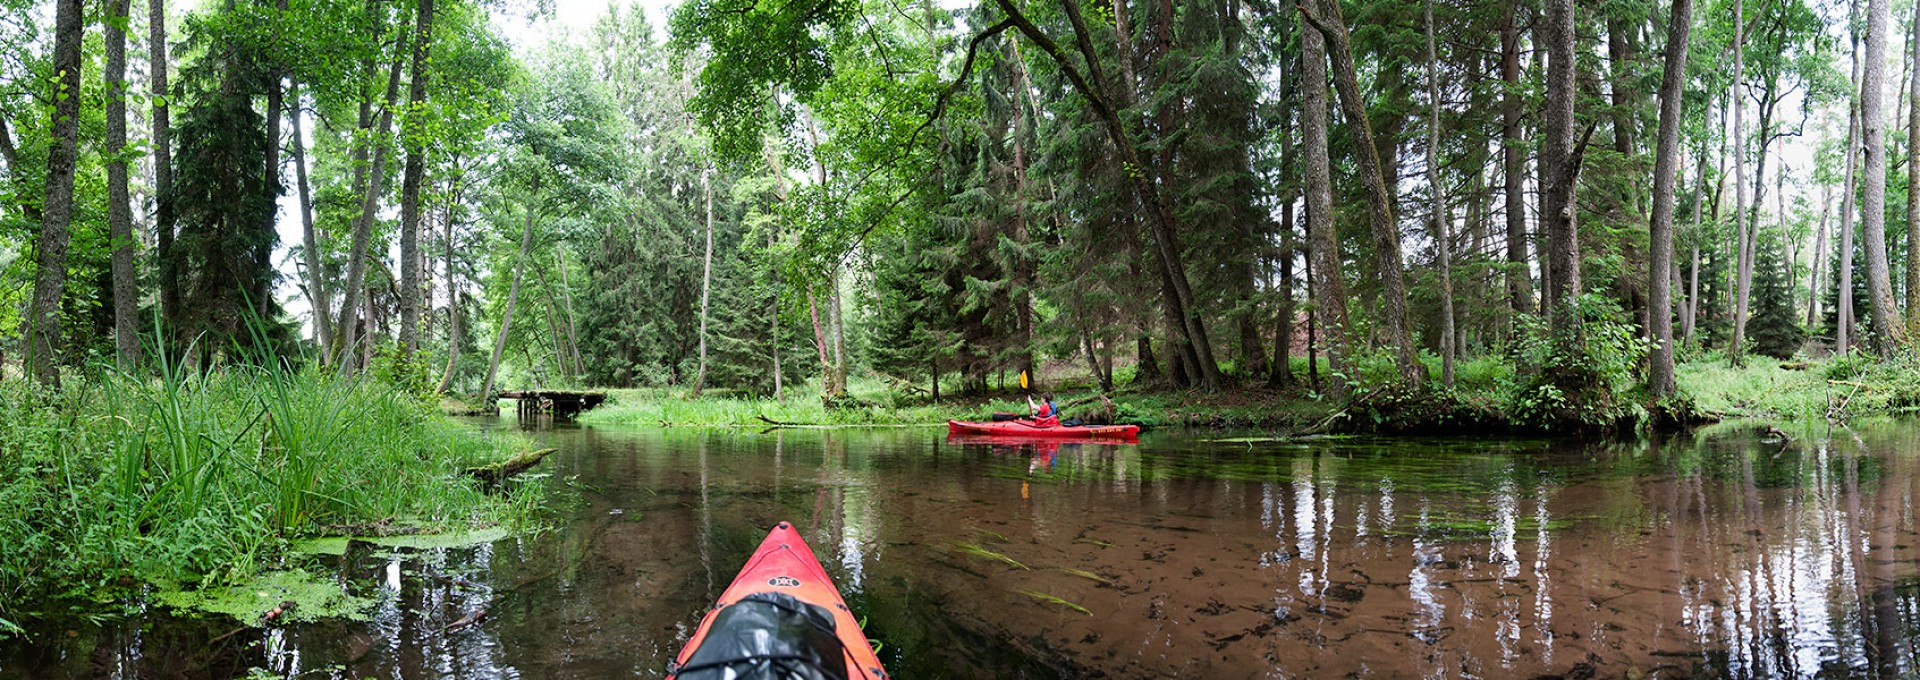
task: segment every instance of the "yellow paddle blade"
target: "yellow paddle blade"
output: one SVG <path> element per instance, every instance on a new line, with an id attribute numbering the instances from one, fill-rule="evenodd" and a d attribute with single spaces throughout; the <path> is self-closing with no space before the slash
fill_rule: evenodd
<path id="1" fill-rule="evenodd" d="M 1020 386 L 1023 390 L 1029 388 L 1029 381 L 1027 372 L 1023 370 L 1019 376 L 1019 382 Z"/>

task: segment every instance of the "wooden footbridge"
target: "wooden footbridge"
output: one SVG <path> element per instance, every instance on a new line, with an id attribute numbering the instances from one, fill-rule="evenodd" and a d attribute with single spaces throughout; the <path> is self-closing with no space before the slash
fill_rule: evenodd
<path id="1" fill-rule="evenodd" d="M 494 399 L 514 399 L 517 405 L 516 413 L 520 418 L 549 414 L 556 418 L 574 418 L 581 412 L 595 407 L 606 401 L 607 393 L 567 390 L 520 390 L 498 392 Z"/>

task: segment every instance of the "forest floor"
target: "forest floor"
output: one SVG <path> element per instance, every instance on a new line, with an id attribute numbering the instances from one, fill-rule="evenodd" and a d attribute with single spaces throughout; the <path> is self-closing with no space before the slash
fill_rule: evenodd
<path id="1" fill-rule="evenodd" d="M 1512 414 L 1513 369 L 1490 361 L 1462 364 L 1453 390 L 1416 394 L 1361 390 L 1355 402 L 1342 409 L 1307 386 L 1303 375 L 1297 387 L 1277 388 L 1257 384 L 1218 391 L 1122 388 L 1110 393 L 1111 412 L 1085 379 L 1054 380 L 1063 416 L 1095 422 L 1127 422 L 1152 427 L 1195 427 L 1296 432 L 1323 431 L 1417 433 L 1505 432 L 1526 429 Z M 1681 363 L 1677 371 L 1680 391 L 1703 420 L 1756 419 L 1786 421 L 1901 414 L 1920 410 L 1920 360 L 1871 361 L 1859 358 L 1785 361 L 1754 357 L 1737 369 L 1716 356 Z M 948 419 L 984 420 L 996 412 L 1027 413 L 1026 392 L 1009 390 L 930 401 L 922 395 L 907 396 L 879 380 L 855 380 L 844 399 L 826 405 L 812 386 L 791 389 L 785 401 L 715 390 L 693 400 L 682 390 L 663 388 L 611 390 L 610 403 L 580 416 L 583 423 L 662 426 L 767 427 L 777 424 L 841 426 L 936 426 Z M 1630 403 L 1642 398 L 1627 392 L 1620 401 Z"/>

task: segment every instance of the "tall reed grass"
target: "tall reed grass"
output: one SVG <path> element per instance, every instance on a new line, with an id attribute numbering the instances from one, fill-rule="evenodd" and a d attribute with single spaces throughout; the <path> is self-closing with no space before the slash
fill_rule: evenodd
<path id="1" fill-rule="evenodd" d="M 507 436 L 482 434 L 445 418 L 414 398 L 374 381 L 336 377 L 330 370 L 238 365 L 204 374 L 185 373 L 163 361 L 155 378 L 118 374 L 69 381 L 64 389 L 45 391 L 20 381 L 0 382 L 0 636 L 15 622 L 68 614 L 98 615 L 107 603 L 123 602 L 139 584 L 202 585 L 237 580 L 280 563 L 289 539 L 347 526 L 386 521 L 448 530 L 530 521 L 539 503 L 539 489 L 524 484 L 501 495 L 486 495 L 460 473 L 463 468 L 497 461 L 521 444 Z"/>

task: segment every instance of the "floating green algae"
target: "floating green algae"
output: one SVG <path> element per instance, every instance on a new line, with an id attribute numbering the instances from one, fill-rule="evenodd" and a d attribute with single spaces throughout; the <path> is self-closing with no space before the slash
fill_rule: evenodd
<path id="1" fill-rule="evenodd" d="M 375 601 L 347 594 L 336 581 L 315 576 L 303 570 L 297 570 L 262 573 L 244 584 L 189 591 L 163 591 L 156 596 L 159 602 L 173 608 L 228 616 L 245 623 L 259 625 L 266 613 L 286 602 L 295 604 L 279 621 L 313 621 L 335 618 L 362 620 Z"/>
<path id="2" fill-rule="evenodd" d="M 351 539 L 347 537 L 317 537 L 297 540 L 290 543 L 289 551 L 296 554 L 341 556 L 346 554 Z"/>
<path id="3" fill-rule="evenodd" d="M 501 540 L 511 535 L 510 531 L 501 527 L 490 527 L 466 531 L 445 533 L 382 537 L 364 539 L 369 543 L 384 547 L 426 550 L 430 549 L 463 547 Z"/>

